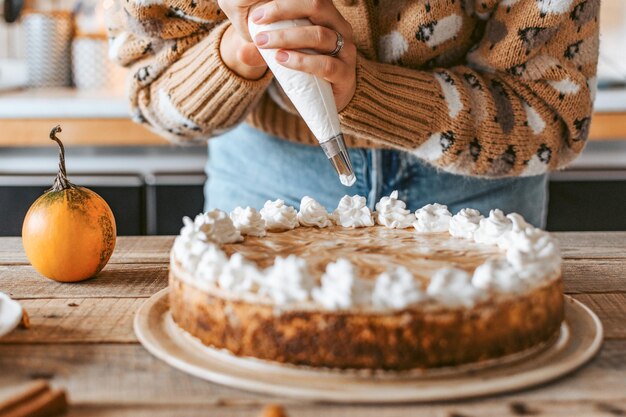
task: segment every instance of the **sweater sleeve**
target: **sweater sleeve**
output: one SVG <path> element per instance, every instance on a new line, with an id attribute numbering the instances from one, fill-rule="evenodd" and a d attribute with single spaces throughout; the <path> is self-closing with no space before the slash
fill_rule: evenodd
<path id="1" fill-rule="evenodd" d="M 475 176 L 496 177 L 540 174 L 550 170 L 564 167 L 582 151 L 588 134 L 593 100 L 598 52 L 598 0 L 573 0 L 554 2 L 509 0 L 493 2 L 493 10 L 477 10 L 477 16 L 487 19 L 483 35 L 466 56 L 464 64 L 425 71 L 359 58 L 357 64 L 357 85 L 354 97 L 340 115 L 344 131 L 389 146 L 409 151 L 433 165 L 449 172 Z M 488 3 L 482 2 L 480 7 L 486 8 Z"/>
<path id="2" fill-rule="evenodd" d="M 219 10 L 215 1 L 201 4 L 207 10 L 185 10 L 180 7 L 168 6 L 165 0 L 162 5 L 143 6 L 133 1 L 125 5 L 125 20 L 111 33 L 110 56 L 130 69 L 128 92 L 133 120 L 145 124 L 170 141 L 177 143 L 186 143 L 203 141 L 234 127 L 243 120 L 265 91 L 273 76 L 269 71 L 259 80 L 249 80 L 241 77 L 228 68 L 221 59 L 219 48 L 222 36 L 230 24 Z M 181 6 L 189 2 L 179 2 Z"/>

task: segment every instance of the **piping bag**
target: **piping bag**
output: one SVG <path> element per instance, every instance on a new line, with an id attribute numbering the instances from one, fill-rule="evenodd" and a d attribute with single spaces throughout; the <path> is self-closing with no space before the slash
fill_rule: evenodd
<path id="1" fill-rule="evenodd" d="M 290 69 L 279 64 L 275 58 L 277 49 L 258 49 L 278 82 L 318 141 L 337 173 L 342 184 L 350 187 L 356 180 L 340 126 L 338 114 L 331 86 L 327 81 L 307 73 Z M 275 30 L 303 26 L 309 26 L 313 24 L 307 19 L 297 19 L 277 22 L 265 25 L 258 25 L 249 20 L 248 25 L 250 34 L 253 38 L 261 31 Z M 317 52 L 304 50 L 300 52 L 315 54 Z"/>

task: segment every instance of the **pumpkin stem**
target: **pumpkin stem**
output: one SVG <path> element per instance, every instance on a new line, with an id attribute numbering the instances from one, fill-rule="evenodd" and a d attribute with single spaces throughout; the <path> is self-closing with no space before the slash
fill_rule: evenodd
<path id="1" fill-rule="evenodd" d="M 50 135 L 50 139 L 56 142 L 60 148 L 59 155 L 59 170 L 52 187 L 49 191 L 62 191 L 71 188 L 75 188 L 76 186 L 70 182 L 67 178 L 65 163 L 65 150 L 61 140 L 57 138 L 56 134 L 62 131 L 60 125 L 57 125 L 51 130 Z"/>

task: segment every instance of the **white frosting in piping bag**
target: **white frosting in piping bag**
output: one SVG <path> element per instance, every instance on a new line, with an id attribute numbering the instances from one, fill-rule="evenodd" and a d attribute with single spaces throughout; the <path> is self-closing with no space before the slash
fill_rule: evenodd
<path id="1" fill-rule="evenodd" d="M 429 204 L 416 211 L 415 215 L 417 219 L 413 224 L 414 228 L 419 232 L 448 232 L 450 221 L 452 217 L 446 205 L 436 204 Z"/>
<path id="2" fill-rule="evenodd" d="M 415 217 L 406 207 L 406 203 L 398 199 L 398 191 L 393 191 L 389 197 L 382 197 L 376 205 L 376 218 L 378 223 L 390 228 L 405 228 L 410 227 L 415 219 Z"/>
<path id="3" fill-rule="evenodd" d="M 278 63 L 275 58 L 277 50 L 260 48 L 259 51 L 268 65 L 274 76 L 299 113 L 319 142 L 323 142 L 341 133 L 340 124 L 331 85 L 326 81 L 304 72 L 290 69 Z M 313 25 L 308 19 L 298 19 L 277 22 L 265 25 L 258 25 L 249 20 L 248 25 L 250 35 L 254 38 L 258 32 Z"/>
<path id="4" fill-rule="evenodd" d="M 284 201 L 279 199 L 273 201 L 267 200 L 260 212 L 260 213 L 265 222 L 266 229 L 270 231 L 283 231 L 293 229 L 298 226 L 297 212 L 294 207 L 286 205 Z"/>
<path id="5" fill-rule="evenodd" d="M 336 224 L 340 225 L 347 228 L 355 228 L 360 227 L 373 226 L 374 222 L 372 218 L 372 214 L 370 210 L 367 206 L 365 197 L 356 195 L 354 196 L 346 196 L 341 199 L 337 208 L 333 213 L 333 217 Z"/>
<path id="6" fill-rule="evenodd" d="M 300 210 L 297 215 L 297 219 L 302 226 L 323 228 L 332 226 L 332 222 L 329 214 L 322 205 L 311 197 L 306 196 L 302 198 L 300 205 Z"/>
<path id="7" fill-rule="evenodd" d="M 285 93 L 289 98 L 300 115 L 315 136 L 338 175 L 341 183 L 346 186 L 352 186 L 356 179 L 350 160 L 350 156 L 341 131 L 338 113 L 331 84 L 325 80 L 304 72 L 290 69 L 278 63 L 276 59 L 276 49 L 259 48 L 260 53 Z M 299 19 L 282 21 L 264 25 L 257 25 L 250 19 L 248 23 L 249 31 L 252 37 L 256 36 L 260 31 L 286 29 L 313 25 L 308 19 Z M 314 54 L 314 51 L 303 50 L 301 52 Z"/>
<path id="8" fill-rule="evenodd" d="M 242 235 L 247 235 L 261 237 L 266 235 L 265 225 L 265 221 L 255 208 L 245 207 L 247 208 L 237 207 L 230 213 L 230 217 L 234 225 Z"/>

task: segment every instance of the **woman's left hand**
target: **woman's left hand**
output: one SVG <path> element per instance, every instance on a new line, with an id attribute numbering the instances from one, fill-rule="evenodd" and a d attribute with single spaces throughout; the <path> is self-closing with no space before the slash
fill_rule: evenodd
<path id="1" fill-rule="evenodd" d="M 353 41 L 353 32 L 350 23 L 345 20 L 330 0 L 274 0 L 254 8 L 249 15 L 256 24 L 266 24 L 289 19 L 308 18 L 314 25 L 280 30 L 265 31 L 256 35 L 254 42 L 258 48 L 278 49 L 276 56 L 277 61 L 284 66 L 292 69 L 306 72 L 331 82 L 338 110 L 342 110 L 353 97 L 356 86 L 356 47 Z M 328 55 L 337 47 L 338 33 L 343 37 L 344 45 L 340 52 L 335 56 Z M 309 54 L 297 51 L 306 49 L 314 50 L 320 54 Z"/>

